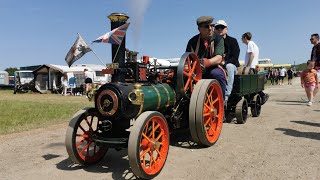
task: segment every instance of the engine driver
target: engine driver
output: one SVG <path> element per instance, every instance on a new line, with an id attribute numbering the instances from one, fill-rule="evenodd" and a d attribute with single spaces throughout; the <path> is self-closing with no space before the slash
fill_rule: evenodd
<path id="1" fill-rule="evenodd" d="M 226 75 L 224 69 L 219 65 L 223 65 L 224 47 L 224 42 L 223 37 L 219 35 L 214 33 L 214 29 L 213 18 L 212 16 L 200 16 L 197 20 L 197 24 L 199 33 L 190 39 L 187 45 L 186 52 L 193 52 L 197 55 L 200 60 L 202 67 L 204 70 L 203 79 L 215 79 L 219 82 L 222 89 L 223 97 L 225 96 L 226 86 Z"/>

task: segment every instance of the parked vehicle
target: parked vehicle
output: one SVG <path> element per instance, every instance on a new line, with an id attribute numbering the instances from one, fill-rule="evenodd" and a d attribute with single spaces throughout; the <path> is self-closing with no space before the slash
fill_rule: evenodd
<path id="1" fill-rule="evenodd" d="M 13 92 L 14 94 L 19 93 L 24 93 L 28 92 L 31 88 L 33 83 L 34 76 L 32 72 L 33 71 L 24 70 L 26 71 L 16 71 L 14 75 L 15 83 L 14 92 Z"/>
<path id="2" fill-rule="evenodd" d="M 0 71 L 0 85 L 8 85 L 9 83 L 8 76 L 8 72 L 6 71 Z"/>

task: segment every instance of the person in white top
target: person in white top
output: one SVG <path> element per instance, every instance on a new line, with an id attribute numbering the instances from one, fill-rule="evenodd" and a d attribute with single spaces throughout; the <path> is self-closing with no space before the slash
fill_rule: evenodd
<path id="1" fill-rule="evenodd" d="M 258 66 L 259 50 L 259 49 L 257 45 L 252 41 L 251 42 L 252 34 L 249 32 L 247 32 L 242 35 L 242 42 L 247 45 L 247 49 L 245 59 L 245 67 L 249 67 L 250 69 L 249 74 L 257 74 L 256 69 L 257 64 Z M 268 100 L 269 96 L 268 94 L 263 92 L 264 91 L 260 91 L 259 94 L 262 100 L 261 105 L 266 104 L 264 103 Z"/>
<path id="2" fill-rule="evenodd" d="M 284 85 L 283 81 L 286 75 L 286 70 L 283 66 L 280 71 L 280 85 Z"/>
<path id="3" fill-rule="evenodd" d="M 259 49 L 257 45 L 252 41 L 251 42 L 252 34 L 249 32 L 247 32 L 242 35 L 242 42 L 247 45 L 247 48 L 245 58 L 245 67 L 249 67 L 250 69 L 250 70 L 249 74 L 254 73 L 256 73 L 256 65 L 258 65 L 259 51 Z"/>

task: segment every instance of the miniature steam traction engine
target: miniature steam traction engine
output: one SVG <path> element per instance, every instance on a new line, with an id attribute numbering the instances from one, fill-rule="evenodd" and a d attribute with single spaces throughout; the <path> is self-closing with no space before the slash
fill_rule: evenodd
<path id="1" fill-rule="evenodd" d="M 141 178 L 150 179 L 159 174 L 166 161 L 169 148 L 169 138 L 170 132 L 180 129 L 189 129 L 193 140 L 200 145 L 211 146 L 217 141 L 221 131 L 224 113 L 223 97 L 219 83 L 213 79 L 203 79 L 199 61 L 196 55 L 192 53 L 183 54 L 177 66 L 159 66 L 149 63 L 146 56 L 141 63 L 137 61 L 132 54 L 125 58 L 125 38 L 121 45 L 112 45 L 112 56 L 116 61 L 105 70 L 106 73 L 112 73 L 112 82 L 101 86 L 94 94 L 94 108 L 86 108 L 76 113 L 69 123 L 66 135 L 66 146 L 68 154 L 73 161 L 81 165 L 86 165 L 95 163 L 102 159 L 109 148 L 128 148 L 129 163 L 133 173 Z M 121 26 L 130 18 L 124 14 L 114 13 L 107 17 L 111 20 L 111 29 Z"/>

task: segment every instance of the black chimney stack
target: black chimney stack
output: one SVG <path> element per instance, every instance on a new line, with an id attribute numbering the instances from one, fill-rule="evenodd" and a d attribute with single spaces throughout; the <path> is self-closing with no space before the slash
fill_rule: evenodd
<path id="1" fill-rule="evenodd" d="M 125 82 L 125 39 L 126 39 L 125 36 L 120 47 L 117 45 L 112 44 L 112 61 L 114 58 L 114 62 L 112 63 L 119 63 L 119 69 L 116 70 L 112 76 L 112 82 Z M 126 23 L 129 18 L 129 16 L 123 13 L 113 13 L 108 16 L 111 22 L 111 30 L 112 30 Z"/>

